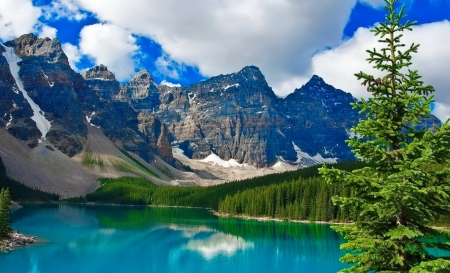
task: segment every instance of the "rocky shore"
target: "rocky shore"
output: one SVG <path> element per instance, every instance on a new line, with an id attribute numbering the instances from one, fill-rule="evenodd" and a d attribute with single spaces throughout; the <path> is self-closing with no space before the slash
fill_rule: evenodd
<path id="1" fill-rule="evenodd" d="M 38 241 L 33 237 L 29 237 L 19 233 L 19 232 L 15 231 L 11 231 L 9 235 L 9 238 L 4 238 L 0 239 L 0 252 L 7 252 L 13 250 L 17 248 L 23 247 L 30 244 L 36 243 Z"/>

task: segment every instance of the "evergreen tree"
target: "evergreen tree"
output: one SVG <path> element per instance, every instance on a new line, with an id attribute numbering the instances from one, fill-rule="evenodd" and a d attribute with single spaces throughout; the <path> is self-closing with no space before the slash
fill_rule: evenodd
<path id="1" fill-rule="evenodd" d="M 10 231 L 10 195 L 9 190 L 7 187 L 6 189 L 2 189 L 0 192 L 0 238 L 5 237 L 7 237 Z"/>
<path id="2" fill-rule="evenodd" d="M 411 62 L 411 54 L 417 52 L 419 45 L 415 44 L 405 46 L 401 41 L 403 31 L 410 30 L 416 22 L 401 22 L 405 17 L 404 6 L 397 10 L 397 0 L 385 0 L 387 9 L 386 22 L 379 24 L 372 30 L 384 47 L 380 50 L 367 50 L 370 56 L 367 60 L 384 73 L 383 77 L 375 79 L 372 75 L 361 72 L 355 75 L 372 94 L 371 98 L 353 104 L 353 108 L 359 108 L 367 117 L 351 130 L 359 136 L 347 141 L 357 158 L 368 164 L 364 168 L 347 172 L 325 166 L 319 171 L 329 183 L 343 183 L 355 191 L 352 197 L 333 197 L 334 203 L 355 213 L 356 218 L 353 224 L 333 227 L 348 240 L 340 247 L 350 251 L 341 258 L 342 262 L 351 264 L 349 268 L 340 272 L 450 272 L 450 264 L 449 257 L 436 257 L 428 250 L 435 249 L 450 250 L 448 244 L 438 242 L 437 238 L 450 238 L 447 232 L 429 227 L 441 215 L 449 214 L 450 194 L 450 171 L 447 164 L 450 154 L 448 147 L 450 132 L 448 120 L 439 127 L 427 131 L 420 128 L 420 120 L 430 114 L 434 88 L 429 85 L 424 85 L 417 71 L 409 69 Z M 429 168 L 429 166 L 443 166 L 439 168 Z"/>

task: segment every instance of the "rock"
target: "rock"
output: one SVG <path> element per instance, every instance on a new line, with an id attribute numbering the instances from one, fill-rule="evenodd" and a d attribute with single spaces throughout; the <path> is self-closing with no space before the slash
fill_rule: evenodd
<path id="1" fill-rule="evenodd" d="M 139 124 L 138 126 L 141 133 L 146 136 L 150 146 L 155 153 L 167 162 L 171 164 L 173 163 L 172 145 L 169 139 L 169 133 L 167 127 L 163 124 L 157 119 L 153 116 L 147 113 L 141 112 L 138 117 Z"/>
<path id="2" fill-rule="evenodd" d="M 0 241 L 0 252 L 6 252 L 11 251 L 18 248 L 23 247 L 30 244 L 36 243 L 38 241 L 34 237 L 26 236 L 16 231 L 11 231 L 8 236 L 8 238 L 1 238 Z"/>
<path id="3" fill-rule="evenodd" d="M 108 70 L 106 66 L 100 65 L 85 71 L 82 74 L 82 76 L 88 85 L 92 90 L 96 92 L 97 96 L 103 101 L 109 101 L 116 97 L 119 93 L 120 89 L 120 84 L 115 78 L 114 74 Z"/>
<path id="4" fill-rule="evenodd" d="M 159 94 L 159 90 L 156 84 L 151 77 L 147 70 L 143 70 L 133 77 L 130 82 L 121 87 L 119 98 L 123 100 L 128 100 L 134 109 L 147 109 L 151 111 L 155 111 L 159 108 L 160 102 Z"/>

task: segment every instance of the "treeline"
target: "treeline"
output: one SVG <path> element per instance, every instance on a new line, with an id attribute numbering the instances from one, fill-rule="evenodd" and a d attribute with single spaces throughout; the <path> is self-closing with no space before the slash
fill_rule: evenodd
<path id="1" fill-rule="evenodd" d="M 312 177 L 307 179 L 299 178 L 295 180 L 282 182 L 282 183 L 259 187 L 243 191 L 230 196 L 226 196 L 218 205 L 218 212 L 235 215 L 240 215 L 297 220 L 322 221 L 350 221 L 355 217 L 348 211 L 343 211 L 338 207 L 333 205 L 331 197 L 336 195 L 343 196 L 351 196 L 352 192 L 347 188 L 341 185 L 331 184 L 327 184 L 321 177 Z"/>
<path id="2" fill-rule="evenodd" d="M 0 156 L 0 188 L 9 188 L 11 199 L 15 201 L 43 202 L 54 201 L 59 200 L 59 195 L 52 193 L 48 193 L 40 190 L 36 188 L 31 188 L 19 182 L 12 179 L 7 176 L 6 169 Z"/>
<path id="3" fill-rule="evenodd" d="M 4 238 L 8 236 L 9 232 L 11 231 L 10 226 L 10 208 L 9 210 L 11 200 L 10 195 L 10 193 L 8 189 L 2 188 L 0 191 L 0 238 Z"/>
<path id="4" fill-rule="evenodd" d="M 145 205 L 152 204 L 152 197 L 157 187 L 154 183 L 143 178 L 137 177 L 121 177 L 116 179 L 110 178 L 100 178 L 101 186 L 95 192 L 87 194 L 84 201 L 83 198 L 76 198 L 71 201 L 81 201 L 116 204 L 141 205 Z"/>
<path id="5" fill-rule="evenodd" d="M 201 207 L 218 210 L 219 202 L 229 196 L 259 187 L 281 184 L 285 181 L 295 181 L 301 178 L 306 179 L 318 176 L 318 169 L 320 165 L 307 168 L 278 174 L 273 174 L 240 181 L 236 181 L 218 185 L 206 187 L 194 186 L 157 186 L 144 178 L 128 177 L 123 177 L 115 179 L 100 179 L 102 185 L 96 192 L 86 195 L 86 201 L 91 202 L 141 205 L 146 204 L 176 206 Z M 352 170 L 364 166 L 359 162 L 343 162 L 335 166 L 346 170 Z"/>
<path id="6" fill-rule="evenodd" d="M 323 221 L 333 221 L 344 222 L 354 220 L 357 216 L 350 212 L 333 205 L 331 197 L 336 195 L 345 197 L 352 196 L 352 190 L 340 184 L 327 184 L 317 172 L 320 165 L 295 171 L 270 175 L 208 187 L 192 186 L 164 186 L 156 185 L 145 178 L 131 177 L 123 177 L 114 179 L 108 178 L 100 179 L 102 186 L 94 192 L 89 194 L 85 197 L 71 200 L 77 202 L 91 202 L 113 204 L 140 205 L 157 205 L 195 207 L 211 208 L 225 214 L 254 216 L 296 220 Z M 344 162 L 333 165 L 333 167 L 348 171 L 360 168 L 364 166 L 362 162 Z M 442 218 L 436 224 L 445 224 L 449 222 L 447 218 Z M 440 168 L 443 166 L 432 166 L 428 168 Z"/>

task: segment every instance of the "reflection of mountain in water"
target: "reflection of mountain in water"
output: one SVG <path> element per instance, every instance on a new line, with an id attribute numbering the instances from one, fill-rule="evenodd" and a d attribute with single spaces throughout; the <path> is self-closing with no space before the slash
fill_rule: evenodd
<path id="1" fill-rule="evenodd" d="M 61 267 L 66 272 L 163 272 L 227 272 L 231 270 L 271 272 L 307 272 L 323 272 L 311 270 L 315 268 L 336 271 L 341 267 L 338 258 L 342 254 L 339 249 L 340 239 L 327 225 L 314 225 L 291 223 L 246 221 L 237 219 L 219 219 L 206 210 L 196 209 L 136 207 L 105 206 L 45 205 L 43 206 L 27 206 L 13 213 L 13 227 L 27 234 L 32 234 L 49 241 L 49 243 L 16 251 L 10 254 L 19 256 L 5 261 L 0 254 L 0 272 L 7 272 L 11 268 L 16 269 L 11 261 L 19 259 L 24 261 L 17 272 L 30 272 L 34 265 L 36 272 L 61 272 Z M 77 265 L 67 268 L 67 264 Z"/>

